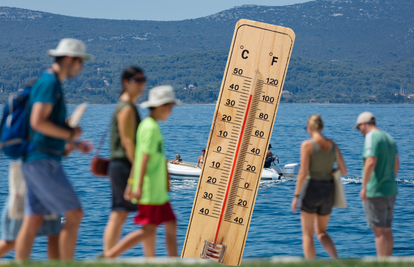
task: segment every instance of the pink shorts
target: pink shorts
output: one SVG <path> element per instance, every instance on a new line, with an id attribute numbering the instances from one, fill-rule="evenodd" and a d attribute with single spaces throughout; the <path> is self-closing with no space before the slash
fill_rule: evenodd
<path id="1" fill-rule="evenodd" d="M 175 221 L 176 219 L 170 204 L 168 201 L 167 203 L 160 205 L 139 205 L 138 215 L 134 218 L 134 223 L 144 225 L 149 224 L 153 224 L 157 226 L 162 223 L 169 221 Z"/>

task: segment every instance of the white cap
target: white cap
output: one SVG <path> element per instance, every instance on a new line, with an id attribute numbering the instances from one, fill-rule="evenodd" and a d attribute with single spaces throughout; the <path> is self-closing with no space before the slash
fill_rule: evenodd
<path id="1" fill-rule="evenodd" d="M 159 86 L 152 88 L 149 92 L 148 101 L 141 103 L 141 107 L 145 108 L 148 107 L 156 107 L 169 103 L 173 103 L 179 105 L 183 104 L 182 103 L 181 101 L 175 98 L 173 87 L 169 85 L 162 85 L 164 86 Z"/>
<path id="2" fill-rule="evenodd" d="M 76 39 L 70 38 L 63 38 L 59 43 L 56 49 L 52 49 L 48 51 L 48 55 L 52 57 L 59 57 L 64 56 L 79 57 L 85 59 L 91 59 L 94 57 L 91 55 L 86 53 L 86 48 L 85 44 L 81 41 Z"/>
<path id="3" fill-rule="evenodd" d="M 358 126 L 363 123 L 367 123 L 375 119 L 373 113 L 369 112 L 363 112 L 358 116 L 356 124 L 354 128 L 357 129 L 358 129 Z"/>

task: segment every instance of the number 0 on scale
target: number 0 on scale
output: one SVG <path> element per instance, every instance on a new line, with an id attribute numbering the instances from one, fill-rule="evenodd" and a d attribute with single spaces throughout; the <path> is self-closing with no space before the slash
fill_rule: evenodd
<path id="1" fill-rule="evenodd" d="M 209 259 L 230 265 L 240 265 L 265 159 L 267 149 L 270 139 L 295 38 L 295 34 L 291 29 L 247 20 L 240 20 L 237 24 L 233 38 L 207 146 L 202 170 L 200 176 L 182 253 L 182 258 L 202 258 Z"/>

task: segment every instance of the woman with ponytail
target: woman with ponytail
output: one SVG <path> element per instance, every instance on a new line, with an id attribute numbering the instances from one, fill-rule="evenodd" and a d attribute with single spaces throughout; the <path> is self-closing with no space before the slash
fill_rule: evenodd
<path id="1" fill-rule="evenodd" d="M 332 258 L 336 259 L 338 256 L 334 243 L 327 233 L 327 228 L 334 201 L 334 185 L 332 173 L 335 161 L 343 176 L 347 173 L 346 166 L 341 153 L 337 145 L 333 141 L 328 139 L 321 134 L 324 126 L 320 115 L 311 115 L 307 123 L 306 129 L 312 139 L 304 141 L 301 146 L 301 163 L 299 172 L 297 178 L 295 192 L 291 207 L 295 214 L 299 196 L 301 196 L 301 218 L 303 241 L 303 248 L 306 259 L 313 259 L 316 257 L 315 246 L 313 241 L 314 231 L 315 229 L 317 237 Z M 306 179 L 308 183 L 306 187 L 304 187 Z"/>

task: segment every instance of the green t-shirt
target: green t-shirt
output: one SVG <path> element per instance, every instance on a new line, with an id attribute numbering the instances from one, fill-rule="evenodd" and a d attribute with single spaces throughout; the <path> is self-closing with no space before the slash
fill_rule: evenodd
<path id="1" fill-rule="evenodd" d="M 167 190 L 167 170 L 166 159 L 164 155 L 164 151 L 163 138 L 158 124 L 152 117 L 148 117 L 139 124 L 136 138 L 137 142 L 136 149 L 134 167 L 134 178 L 133 191 L 137 190 L 139 183 L 139 176 L 141 172 L 143 154 L 149 155 L 149 159 L 146 168 L 146 172 L 144 176 L 142 188 L 142 196 L 139 202 L 140 204 L 149 205 L 162 205 L 169 201 L 169 198 Z"/>
<path id="2" fill-rule="evenodd" d="M 377 157 L 377 162 L 375 168 L 367 185 L 367 198 L 390 196 L 396 196 L 398 192 L 397 185 L 395 179 L 395 173 L 394 169 L 395 163 L 395 155 L 398 153 L 396 144 L 393 138 L 386 132 L 377 130 L 373 130 L 366 135 L 363 152 L 363 166 L 365 162 L 366 157 Z"/>

